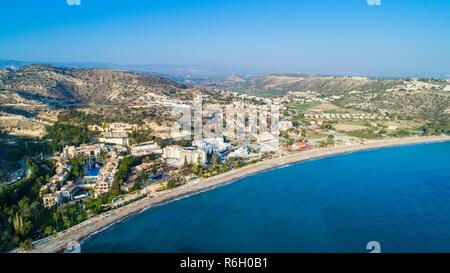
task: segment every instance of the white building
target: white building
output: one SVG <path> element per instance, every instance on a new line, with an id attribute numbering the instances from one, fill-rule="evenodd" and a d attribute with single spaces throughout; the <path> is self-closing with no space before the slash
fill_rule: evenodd
<path id="1" fill-rule="evenodd" d="M 195 140 L 192 142 L 193 146 L 206 151 L 215 153 L 216 154 L 220 154 L 227 150 L 230 146 L 230 144 L 226 143 L 222 137 L 217 137 L 219 138 L 210 138 L 198 140 Z"/>
<path id="2" fill-rule="evenodd" d="M 194 164 L 199 163 L 203 165 L 207 163 L 207 152 L 201 149 L 189 147 L 189 148 L 177 146 L 170 146 L 163 149 L 163 158 L 174 160 L 174 165 L 181 166 L 186 160 L 190 164 Z"/>
<path id="3" fill-rule="evenodd" d="M 279 131 L 285 131 L 290 129 L 293 128 L 293 124 L 292 121 L 280 121 L 278 125 L 278 126 Z"/>
<path id="4" fill-rule="evenodd" d="M 398 126 L 391 125 L 389 126 L 388 126 L 387 130 L 390 131 L 394 131 L 398 129 Z"/>
<path id="5" fill-rule="evenodd" d="M 139 145 L 135 145 L 131 147 L 131 154 L 138 157 L 145 156 L 153 154 L 162 154 L 162 150 L 158 145 L 157 143 L 153 142 L 147 142 L 149 143 L 144 143 Z"/>
<path id="6" fill-rule="evenodd" d="M 98 156 L 103 150 L 107 150 L 106 146 L 102 144 L 100 145 L 82 145 L 78 147 L 72 146 L 66 146 L 63 151 L 63 155 L 64 154 L 70 157 L 74 157 L 80 154 L 83 154 L 89 156 Z"/>
<path id="7" fill-rule="evenodd" d="M 250 150 L 246 147 L 242 147 L 234 151 L 229 154 L 228 154 L 227 158 L 234 158 L 232 157 L 239 158 L 247 158 L 251 156 L 251 154 Z"/>
<path id="8" fill-rule="evenodd" d="M 103 132 L 101 138 L 99 138 L 99 142 L 102 143 L 116 144 L 117 145 L 128 146 L 129 144 L 128 132 Z"/>

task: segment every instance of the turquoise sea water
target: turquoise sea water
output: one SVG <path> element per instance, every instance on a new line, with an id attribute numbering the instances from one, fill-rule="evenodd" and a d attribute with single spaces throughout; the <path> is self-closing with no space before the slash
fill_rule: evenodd
<path id="1" fill-rule="evenodd" d="M 450 143 L 432 144 L 400 147 L 361 152 L 307 162 L 258 174 L 219 188 L 160 206 L 131 217 L 87 239 L 82 245 L 82 252 L 368 252 L 365 247 L 369 241 L 379 241 L 382 252 L 450 252 Z"/>

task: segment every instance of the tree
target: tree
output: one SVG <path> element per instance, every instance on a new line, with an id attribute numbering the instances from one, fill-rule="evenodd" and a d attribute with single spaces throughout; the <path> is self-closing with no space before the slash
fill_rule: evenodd
<path id="1" fill-rule="evenodd" d="M 334 135 L 332 135 L 330 134 L 327 139 L 327 145 L 334 145 L 335 141 L 334 140 Z"/>
<path id="2" fill-rule="evenodd" d="M 127 156 L 120 162 L 118 171 L 115 174 L 115 180 L 121 180 L 125 181 L 130 173 L 131 171 L 132 166 L 136 164 L 137 158 L 134 156 Z"/>
<path id="3" fill-rule="evenodd" d="M 166 160 L 164 160 L 162 164 L 162 165 L 164 172 L 167 172 L 168 170 L 168 165 Z"/>
<path id="4" fill-rule="evenodd" d="M 23 199 L 19 201 L 18 207 L 12 220 L 12 223 L 16 234 L 20 236 L 24 236 L 28 235 L 33 228 L 33 216 L 36 212 L 32 211 L 32 208 L 30 208 L 29 199 L 27 198 L 23 198 Z"/>
<path id="5" fill-rule="evenodd" d="M 53 235 L 54 231 L 54 230 L 51 226 L 47 226 L 46 228 L 45 226 L 44 233 L 46 236 L 50 236 Z"/>
<path id="6" fill-rule="evenodd" d="M 167 182 L 167 187 L 168 189 L 172 189 L 179 186 L 181 182 L 179 177 L 175 177 L 171 179 Z"/>
<path id="7" fill-rule="evenodd" d="M 101 162 L 105 163 L 107 158 L 107 154 L 106 151 L 102 150 L 99 155 L 98 158 Z"/>
<path id="8" fill-rule="evenodd" d="M 141 182 L 144 183 L 148 181 L 149 177 L 149 176 L 146 172 L 142 170 L 142 171 L 139 172 L 139 177 Z"/>
<path id="9" fill-rule="evenodd" d="M 228 164 L 225 163 L 220 166 L 220 170 L 222 173 L 227 172 L 229 167 L 228 168 Z"/>
<path id="10" fill-rule="evenodd" d="M 141 189 L 142 189 L 142 185 L 138 183 L 134 183 L 132 190 L 133 191 L 137 191 Z"/>
<path id="11" fill-rule="evenodd" d="M 111 194 L 115 196 L 119 195 L 121 191 L 121 188 L 120 190 L 122 183 L 123 185 L 123 180 L 119 180 L 115 179 L 112 186 L 111 190 Z"/>
<path id="12" fill-rule="evenodd" d="M 156 163 L 155 162 L 152 166 L 152 171 L 153 175 L 156 175 L 158 171 L 158 167 Z"/>
<path id="13" fill-rule="evenodd" d="M 26 251 L 30 250 L 34 247 L 33 245 L 33 241 L 30 239 L 28 239 L 20 243 L 20 247 L 21 249 Z"/>
<path id="14" fill-rule="evenodd" d="M 200 165 L 197 164 L 193 165 L 192 170 L 197 176 L 199 172 L 199 166 Z"/>
<path id="15" fill-rule="evenodd" d="M 72 158 L 71 161 L 72 168 L 70 172 L 71 177 L 77 179 L 81 177 L 84 173 L 83 167 L 85 162 L 85 158 L 83 156 L 79 155 L 79 156 Z"/>
<path id="16" fill-rule="evenodd" d="M 215 167 L 216 167 L 219 161 L 217 155 L 215 154 L 213 154 L 211 158 L 211 162 L 214 168 Z"/>

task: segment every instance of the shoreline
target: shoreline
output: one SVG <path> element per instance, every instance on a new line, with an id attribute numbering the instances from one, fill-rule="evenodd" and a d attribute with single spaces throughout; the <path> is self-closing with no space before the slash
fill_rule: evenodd
<path id="1" fill-rule="evenodd" d="M 35 248 L 28 252 L 37 253 L 50 253 L 63 251 L 69 243 L 74 241 L 81 242 L 89 237 L 105 230 L 109 228 L 113 225 L 127 218 L 152 208 L 174 201 L 220 187 L 259 173 L 273 170 L 279 168 L 312 160 L 377 149 L 411 145 L 415 145 L 450 141 L 450 136 L 433 136 L 431 137 L 411 137 L 398 139 L 366 140 L 360 143 L 343 146 L 322 148 L 299 152 L 290 153 L 280 157 L 263 161 L 208 178 L 193 181 L 154 197 L 147 197 L 122 207 L 94 217 L 67 230 L 61 232 L 51 237 L 45 238 L 34 242 Z M 13 252 L 21 252 L 17 250 Z"/>

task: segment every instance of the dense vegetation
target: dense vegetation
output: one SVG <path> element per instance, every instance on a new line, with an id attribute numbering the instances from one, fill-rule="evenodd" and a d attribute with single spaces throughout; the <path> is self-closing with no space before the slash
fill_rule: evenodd
<path id="1" fill-rule="evenodd" d="M 169 121 L 173 121 L 173 117 L 170 116 L 171 110 L 163 108 L 149 108 L 141 109 L 122 107 L 121 108 L 104 106 L 93 109 L 88 113 L 74 109 L 62 112 L 58 117 L 59 122 L 80 126 L 90 124 L 94 124 L 100 126 L 104 123 L 113 123 L 117 122 L 143 125 L 145 120 L 149 120 L 154 121 L 159 124 Z"/>
<path id="2" fill-rule="evenodd" d="M 425 135 L 438 135 L 445 134 L 450 135 L 450 121 L 440 121 L 442 122 L 437 122 L 428 124 L 422 127 L 421 129 Z"/>
<path id="3" fill-rule="evenodd" d="M 51 141 L 51 146 L 54 151 L 59 151 L 67 145 L 79 145 L 84 143 L 88 143 L 89 139 L 95 135 L 92 131 L 91 133 L 86 126 L 80 127 L 81 126 L 76 126 L 60 123 L 56 123 L 56 124 L 47 128 L 47 133 L 46 138 Z"/>
<path id="4" fill-rule="evenodd" d="M 136 164 L 138 160 L 135 156 L 128 156 L 121 160 L 118 170 L 115 174 L 115 180 L 113 185 L 112 194 L 116 195 L 120 193 L 120 188 L 124 181 L 126 181 L 126 180 L 129 175 L 131 171 L 131 168 Z"/>
<path id="5" fill-rule="evenodd" d="M 0 147 L 1 145 L 0 154 L 0 183 L 6 182 L 10 178 L 10 174 L 19 168 L 20 166 L 18 162 L 26 156 L 34 156 L 42 152 L 44 154 L 50 151 L 49 147 L 44 143 L 32 139 L 24 138 L 15 138 L 4 136 L 0 136 Z"/>
<path id="6" fill-rule="evenodd" d="M 44 231 L 50 231 L 52 224 L 51 217 L 51 211 L 45 209 L 39 199 L 39 190 L 42 185 L 46 183 L 48 176 L 52 169 L 51 163 L 45 161 L 33 159 L 27 156 L 26 165 L 30 172 L 29 176 L 14 184 L 0 186 L 0 251 L 4 251 L 20 245 L 24 247 L 30 246 L 30 238 L 37 238 L 45 236 Z"/>
<path id="7" fill-rule="evenodd" d="M 53 162 L 43 159 L 39 154 L 50 154 L 54 151 L 59 150 L 66 145 L 76 145 L 87 142 L 92 135 L 86 128 L 57 123 L 53 126 L 47 128 L 47 136 L 42 140 L 34 140 L 17 138 L 11 139 L 12 144 L 6 149 L 1 150 L 0 155 L 1 159 L 15 162 L 24 156 L 28 173 L 26 177 L 16 183 L 8 185 L 0 185 L 0 251 L 6 251 L 12 248 L 20 246 L 24 248 L 30 248 L 32 240 L 51 235 L 55 232 L 63 230 L 80 222 L 88 217 L 79 204 L 63 206 L 58 209 L 45 209 L 40 199 L 39 192 L 40 188 L 48 182 L 53 173 Z M 73 178 L 79 177 L 82 173 L 83 158 L 75 158 L 72 163 L 75 167 L 70 171 Z"/>

